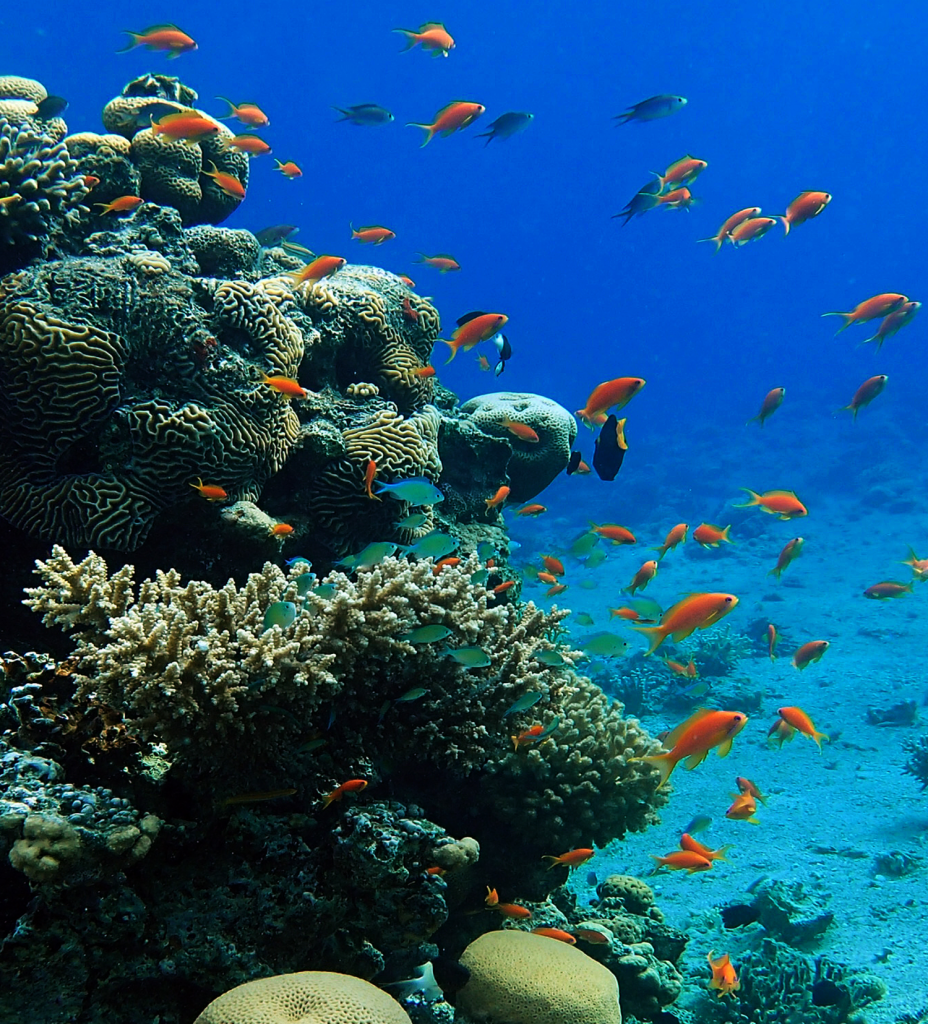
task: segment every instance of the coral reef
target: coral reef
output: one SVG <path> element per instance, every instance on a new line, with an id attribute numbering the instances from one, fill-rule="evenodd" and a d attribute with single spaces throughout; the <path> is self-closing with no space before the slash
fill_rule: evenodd
<path id="1" fill-rule="evenodd" d="M 361 979 L 339 973 L 307 971 L 258 979 L 236 987 L 214 1000 L 197 1018 L 195 1024 L 289 1024 L 296 1021 L 317 1021 L 331 1024 L 409 1024 L 409 1017 L 393 999 L 381 990 Z"/>
<path id="2" fill-rule="evenodd" d="M 10 124 L 18 127 L 26 126 L 48 137 L 56 144 L 66 133 L 67 129 L 64 120 L 57 115 L 46 116 L 41 113 L 40 104 L 49 97 L 44 86 L 36 80 L 12 75 L 1 75 L 0 80 L 0 116 L 6 119 Z"/>
<path id="3" fill-rule="evenodd" d="M 909 756 L 901 771 L 905 774 L 910 775 L 920 782 L 923 790 L 928 789 L 928 735 L 924 735 L 916 739 L 906 739 L 903 744 L 903 749 Z"/>
<path id="4" fill-rule="evenodd" d="M 692 639 L 696 642 L 691 654 L 701 677 L 715 677 L 728 676 L 735 670 L 740 660 L 750 655 L 752 650 L 752 643 L 749 637 L 734 633 L 726 624 L 704 631 Z"/>
<path id="5" fill-rule="evenodd" d="M 771 937 L 800 949 L 816 944 L 834 920 L 834 913 L 826 909 L 826 898 L 807 890 L 800 882 L 766 881 L 757 888 L 751 904 L 758 912 L 758 919 Z"/>
<path id="6" fill-rule="evenodd" d="M 576 948 L 549 938 L 515 930 L 487 932 L 469 945 L 460 960 L 471 973 L 470 979 L 456 995 L 456 1021 L 482 1021 L 488 1018 L 513 1024 L 622 1024 L 615 975 Z"/>

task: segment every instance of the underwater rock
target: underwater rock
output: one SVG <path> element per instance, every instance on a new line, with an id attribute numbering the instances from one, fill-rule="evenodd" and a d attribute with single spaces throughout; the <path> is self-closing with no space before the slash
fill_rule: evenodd
<path id="1" fill-rule="evenodd" d="M 825 897 L 810 892 L 800 882 L 766 881 L 756 888 L 752 905 L 757 909 L 760 923 L 773 938 L 798 948 L 815 944 L 834 921 L 834 913 L 826 909 Z"/>

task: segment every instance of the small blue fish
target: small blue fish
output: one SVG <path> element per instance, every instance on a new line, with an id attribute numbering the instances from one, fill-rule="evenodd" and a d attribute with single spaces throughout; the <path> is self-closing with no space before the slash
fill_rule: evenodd
<path id="1" fill-rule="evenodd" d="M 593 616 L 585 612 L 580 612 L 575 615 L 577 624 L 584 627 L 592 627 L 595 623 Z"/>
<path id="2" fill-rule="evenodd" d="M 537 736 L 537 741 L 540 741 L 552 735 L 559 727 L 559 716 L 555 716 L 552 720 Z"/>
<path id="3" fill-rule="evenodd" d="M 661 94 L 644 100 L 632 105 L 624 112 L 612 118 L 617 122 L 617 126 L 632 121 L 650 121 L 668 116 L 682 109 L 687 103 L 687 99 L 681 96 Z"/>
<path id="4" fill-rule="evenodd" d="M 683 831 L 690 834 L 694 834 L 702 832 L 710 827 L 713 819 L 707 815 L 697 815 L 687 824 Z"/>
<path id="5" fill-rule="evenodd" d="M 265 612 L 263 623 L 264 632 L 276 626 L 283 630 L 287 629 L 296 620 L 298 613 L 297 605 L 292 602 L 282 601 L 271 604 Z"/>
<path id="6" fill-rule="evenodd" d="M 478 543 L 476 551 L 479 559 L 484 562 L 495 556 L 496 552 L 494 545 L 486 541 L 482 541 Z"/>
<path id="7" fill-rule="evenodd" d="M 382 703 L 378 716 L 378 724 L 382 722 L 385 716 L 391 705 L 391 700 L 387 700 Z"/>
<path id="8" fill-rule="evenodd" d="M 296 753 L 310 753 L 322 748 L 329 742 L 323 738 L 316 738 L 306 742 L 297 748 Z"/>
<path id="9" fill-rule="evenodd" d="M 311 563 L 306 557 L 298 556 L 285 560 L 286 567 L 291 568 L 297 565 L 304 564 L 310 567 Z"/>
<path id="10" fill-rule="evenodd" d="M 421 687 L 417 687 L 409 690 L 395 699 L 395 703 L 408 702 L 416 701 L 428 693 L 428 689 Z"/>
<path id="11" fill-rule="evenodd" d="M 369 569 L 380 563 L 383 559 L 392 555 L 396 552 L 398 545 L 390 542 L 374 542 L 369 544 L 357 554 L 346 557 L 335 563 L 352 571 L 359 569 Z"/>
<path id="12" fill-rule="evenodd" d="M 432 558 L 436 561 L 452 553 L 458 547 L 458 542 L 448 535 L 439 531 L 434 531 L 405 549 L 407 554 L 411 554 L 423 559 Z"/>
<path id="13" fill-rule="evenodd" d="M 438 624 L 432 624 L 418 627 L 400 636 L 400 639 L 412 644 L 429 643 L 435 642 L 446 638 L 451 635 L 452 631 L 446 626 Z"/>
<path id="14" fill-rule="evenodd" d="M 620 212 L 612 216 L 612 220 L 624 216 L 623 227 L 627 225 L 632 218 L 641 216 L 657 207 L 660 203 L 659 195 L 660 187 L 656 191 L 649 185 L 638 191 Z"/>
<path id="15" fill-rule="evenodd" d="M 391 484 L 377 482 L 376 495 L 387 493 L 397 499 L 415 506 L 438 504 L 444 500 L 444 494 L 430 481 L 424 477 L 416 477 L 399 481 Z"/>
<path id="16" fill-rule="evenodd" d="M 299 576 L 296 581 L 297 596 L 304 597 L 312 590 L 317 577 L 314 573 L 308 572 Z"/>
<path id="17" fill-rule="evenodd" d="M 598 568 L 608 558 L 606 551 L 601 548 L 596 548 L 587 557 L 584 562 L 585 568 L 592 570 Z"/>
<path id="18" fill-rule="evenodd" d="M 591 590 L 598 589 L 599 584 L 598 580 L 586 578 L 579 581 L 578 586 L 585 590 Z"/>
<path id="19" fill-rule="evenodd" d="M 323 600 L 328 600 L 335 596 L 337 592 L 337 584 L 327 583 L 315 587 L 312 589 L 312 593 Z"/>
<path id="20" fill-rule="evenodd" d="M 366 103 L 343 108 L 335 106 L 332 108 L 343 115 L 337 122 L 347 121 L 354 125 L 361 126 L 376 126 L 394 121 L 394 115 L 383 107 L 376 104 Z"/>
<path id="21" fill-rule="evenodd" d="M 629 646 L 628 641 L 613 633 L 605 631 L 588 636 L 579 646 L 581 650 L 588 655 L 594 657 L 613 657 L 625 654 Z"/>
<path id="22" fill-rule="evenodd" d="M 428 520 L 428 515 L 424 513 L 413 513 L 398 522 L 396 527 L 404 529 L 416 529 L 424 525 Z"/>
<path id="23" fill-rule="evenodd" d="M 710 687 L 708 682 L 700 680 L 685 687 L 678 691 L 680 695 L 686 696 L 692 698 L 698 698 L 704 696 L 708 691 Z"/>
<path id="24" fill-rule="evenodd" d="M 493 139 L 505 140 L 526 129 L 534 118 L 534 114 L 523 112 L 508 112 L 503 114 L 489 125 L 490 131 L 474 136 L 476 138 L 487 137 L 486 147 Z"/>
<path id="25" fill-rule="evenodd" d="M 549 667 L 564 667 L 567 663 L 561 654 L 555 651 L 546 651 L 538 652 L 535 656 L 536 660 Z"/>
<path id="26" fill-rule="evenodd" d="M 595 887 L 598 883 L 598 879 L 596 871 L 589 871 L 586 877 L 586 882 L 588 886 Z"/>
<path id="27" fill-rule="evenodd" d="M 489 575 L 489 570 L 485 569 L 481 569 L 473 573 L 470 578 L 471 585 L 483 585 L 487 582 Z"/>
<path id="28" fill-rule="evenodd" d="M 458 663 L 466 668 L 479 668 L 486 667 L 492 664 L 491 660 L 484 650 L 478 646 L 472 646 L 455 649 L 449 649 L 443 652 L 445 656 L 450 657 Z"/>
<path id="29" fill-rule="evenodd" d="M 529 709 L 539 702 L 544 695 L 542 692 L 531 691 L 518 698 L 504 713 L 502 717 L 507 717 L 511 714 L 518 713 Z"/>

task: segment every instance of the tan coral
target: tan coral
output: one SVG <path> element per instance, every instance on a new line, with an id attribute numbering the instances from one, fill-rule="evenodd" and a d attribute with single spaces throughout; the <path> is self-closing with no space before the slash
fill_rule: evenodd
<path id="1" fill-rule="evenodd" d="M 273 976 L 248 982 L 225 993 L 210 1003 L 193 1024 L 411 1024 L 408 1015 L 394 999 L 370 983 L 359 978 L 338 973 L 313 971 Z"/>
<path id="2" fill-rule="evenodd" d="M 461 956 L 461 962 L 471 973 L 470 979 L 456 995 L 456 1006 L 472 1021 L 490 1020 L 507 1024 L 622 1024 L 616 978 L 609 970 L 573 946 L 550 938 L 516 930 L 487 932 L 470 944 Z"/>
<path id="3" fill-rule="evenodd" d="M 151 250 L 131 251 L 127 256 L 128 261 L 142 273 L 147 276 L 158 276 L 171 270 L 171 263 L 160 253 Z"/>
<path id="4" fill-rule="evenodd" d="M 17 125 L 27 125 L 39 130 L 57 143 L 66 133 L 67 127 L 63 119 L 56 115 L 52 117 L 42 117 L 39 113 L 39 104 L 49 96 L 44 86 L 36 80 L 12 75 L 0 76 L 0 117 L 4 117 L 11 123 Z"/>
<path id="5" fill-rule="evenodd" d="M 64 818 L 51 815 L 31 814 L 23 821 L 23 837 L 14 841 L 9 857 L 10 864 L 35 882 L 56 882 L 81 855 L 81 846 L 78 833 Z"/>
<path id="6" fill-rule="evenodd" d="M 349 397 L 360 398 L 371 398 L 379 396 L 379 390 L 376 385 L 364 382 L 350 383 L 346 389 L 346 393 Z"/>

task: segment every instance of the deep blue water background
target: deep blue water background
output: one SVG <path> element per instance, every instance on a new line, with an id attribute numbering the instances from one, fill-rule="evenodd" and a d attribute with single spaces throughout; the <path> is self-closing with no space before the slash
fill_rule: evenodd
<path id="1" fill-rule="evenodd" d="M 621 375 L 644 375 L 649 385 L 628 409 L 631 452 L 621 478 L 625 498 L 645 500 L 648 484 L 674 483 L 723 500 L 733 486 L 840 489 L 864 471 L 877 475 L 903 442 L 918 451 L 928 438 L 925 413 L 927 313 L 876 352 L 855 345 L 870 332 L 859 326 L 833 338 L 838 321 L 819 317 L 885 290 L 923 300 L 928 206 L 924 198 L 928 85 L 920 48 L 928 23 L 925 4 L 694 3 L 680 10 L 644 4 L 332 3 L 275 7 L 233 1 L 219 4 L 58 5 L 4 16 L 4 71 L 31 76 L 70 99 L 69 130 L 100 130 L 100 110 L 128 79 L 149 70 L 178 75 L 199 92 L 201 106 L 219 115 L 218 93 L 257 102 L 269 113 L 275 157 L 300 162 L 305 177 L 287 182 L 266 158 L 253 161 L 247 200 L 225 224 L 256 229 L 282 221 L 300 225 L 298 240 L 314 249 L 412 274 L 422 294 L 433 296 L 449 332 L 457 315 L 474 308 L 506 312 L 515 356 L 500 381 L 478 370 L 473 353 L 460 356 L 441 376 L 462 398 L 500 388 L 544 393 L 574 410 L 599 381 Z M 803 189 L 829 190 L 835 199 L 825 212 L 784 239 L 780 230 L 738 251 L 697 244 L 735 210 L 751 204 L 777 214 Z M 692 189 L 702 202 L 689 213 L 658 210 L 627 225 L 612 218 L 650 175 L 688 152 L 710 163 Z M 198 40 L 200 50 L 173 60 L 141 50 L 119 55 L 122 28 L 137 29 L 172 20 Z M 420 149 L 421 133 L 404 122 L 429 120 L 446 102 L 463 97 L 484 103 L 488 112 L 473 128 Z M 433 59 L 419 49 L 403 53 L 394 26 L 415 27 L 425 20 L 443 20 L 458 43 L 448 59 Z M 686 95 L 690 105 L 666 120 L 615 128 L 610 118 L 633 102 L 663 91 Z M 890 374 L 888 390 L 855 423 L 832 414 L 874 373 Z M 337 123 L 332 105 L 380 103 L 396 114 L 395 123 L 372 129 Z M 488 146 L 473 137 L 509 109 L 532 111 L 536 120 L 524 134 Z M 786 386 L 787 402 L 763 432 L 743 426 L 770 387 Z M 392 227 L 397 240 L 373 249 L 349 240 L 348 222 Z M 412 263 L 415 252 L 452 252 L 464 269 L 449 276 Z M 584 503 L 616 502 L 620 490 L 583 480 Z M 567 493 L 562 479 L 548 497 Z M 592 436 L 581 430 L 588 459 Z"/>

